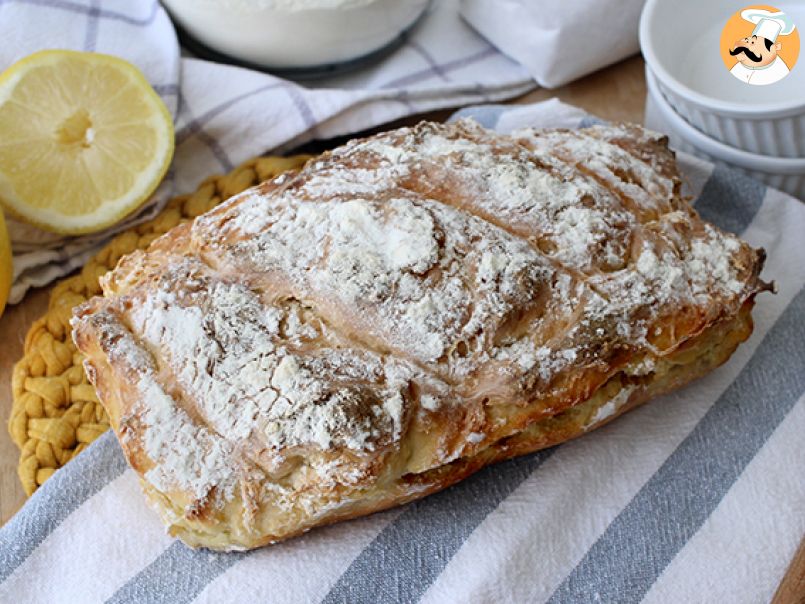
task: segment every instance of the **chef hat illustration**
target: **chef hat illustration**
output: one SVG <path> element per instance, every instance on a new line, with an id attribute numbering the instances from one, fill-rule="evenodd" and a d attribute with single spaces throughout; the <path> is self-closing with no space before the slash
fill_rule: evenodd
<path id="1" fill-rule="evenodd" d="M 795 25 L 788 15 L 782 12 L 773 12 L 762 9 L 746 9 L 740 14 L 743 19 L 756 24 L 752 34 L 762 37 L 774 42 L 779 35 L 788 35 L 794 31 Z"/>

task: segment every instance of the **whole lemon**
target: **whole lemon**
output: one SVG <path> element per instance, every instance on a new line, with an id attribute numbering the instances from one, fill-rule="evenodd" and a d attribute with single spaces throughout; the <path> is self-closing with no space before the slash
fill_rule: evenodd
<path id="1" fill-rule="evenodd" d="M 2 210 L 0 210 L 0 314 L 1 316 L 6 304 L 12 281 L 12 262 L 11 247 L 8 233 L 4 217 Z"/>

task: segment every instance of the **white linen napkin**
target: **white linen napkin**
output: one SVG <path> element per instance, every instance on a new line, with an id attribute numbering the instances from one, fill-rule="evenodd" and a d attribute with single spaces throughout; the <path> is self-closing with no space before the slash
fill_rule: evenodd
<path id="1" fill-rule="evenodd" d="M 585 0 L 461 0 L 461 12 L 465 19 L 497 48 L 527 68 L 537 83 L 546 88 L 555 88 L 636 53 L 639 49 L 638 36 L 638 22 L 645 0 L 609 0 L 605 1 Z"/>
<path id="2" fill-rule="evenodd" d="M 778 281 L 778 295 L 762 294 L 754 311 L 755 331 L 724 366 L 680 391 L 656 399 L 594 432 L 556 447 L 486 468 L 458 485 L 407 506 L 309 532 L 305 536 L 248 553 L 220 554 L 191 549 L 166 536 L 157 515 L 146 506 L 133 471 L 127 466 L 114 435 L 107 433 L 47 481 L 0 532 L 0 602 L 206 602 L 421 602 L 426 603 L 561 602 L 724 602 L 746 604 L 769 601 L 805 531 L 805 447 L 801 446 L 805 416 L 805 267 L 801 234 L 805 228 L 805 204 L 733 171 L 680 154 L 679 160 L 686 187 L 702 217 L 768 251 L 764 278 Z M 525 107 L 481 106 L 459 112 L 503 133 L 524 126 L 578 127 L 595 122 L 575 108 L 553 101 Z"/>
<path id="3" fill-rule="evenodd" d="M 153 217 L 172 195 L 192 191 L 205 176 L 226 171 L 247 159 L 270 150 L 285 149 L 313 138 L 326 138 L 368 128 L 406 115 L 517 96 L 535 87 L 527 71 L 493 47 L 458 17 L 458 0 L 436 0 L 422 22 L 411 32 L 406 43 L 386 58 L 357 72 L 302 86 L 264 73 L 180 56 L 180 50 L 172 23 L 157 0 L 0 0 L 0 72 L 25 55 L 47 48 L 64 48 L 102 52 L 123 57 L 138 66 L 166 103 L 176 121 L 177 147 L 172 169 L 154 197 L 139 212 L 109 230 L 89 236 L 68 239 L 10 220 L 15 278 L 9 302 L 19 302 L 28 288 L 46 284 L 82 265 L 114 233 Z"/>

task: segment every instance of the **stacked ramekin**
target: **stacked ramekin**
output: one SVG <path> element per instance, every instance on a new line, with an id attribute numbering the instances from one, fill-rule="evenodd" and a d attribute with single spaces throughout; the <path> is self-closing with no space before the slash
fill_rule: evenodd
<path id="1" fill-rule="evenodd" d="M 750 85 L 735 78 L 722 61 L 720 49 L 722 28 L 739 7 L 731 0 L 647 0 L 640 24 L 640 42 L 646 65 L 648 91 L 645 125 L 668 134 L 674 147 L 715 162 L 730 165 L 774 187 L 805 200 L 805 55 L 780 82 L 763 86 Z M 775 6 L 805 27 L 805 2 L 798 0 L 777 0 Z M 781 36 L 778 41 L 783 44 L 791 43 Z M 753 25 L 746 23 L 750 33 Z"/>

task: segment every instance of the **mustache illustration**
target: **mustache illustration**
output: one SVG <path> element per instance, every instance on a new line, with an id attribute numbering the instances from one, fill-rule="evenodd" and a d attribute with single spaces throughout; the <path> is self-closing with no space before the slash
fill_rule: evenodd
<path id="1" fill-rule="evenodd" d="M 744 52 L 749 59 L 754 62 L 758 62 L 762 61 L 762 57 L 754 53 L 747 48 L 743 46 L 739 46 L 734 49 L 729 51 L 730 56 L 735 56 L 743 52 Z"/>

